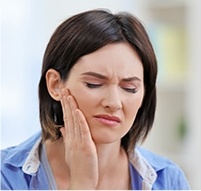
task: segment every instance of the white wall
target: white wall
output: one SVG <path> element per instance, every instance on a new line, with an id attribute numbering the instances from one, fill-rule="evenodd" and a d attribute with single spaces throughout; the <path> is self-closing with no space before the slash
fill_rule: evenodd
<path id="1" fill-rule="evenodd" d="M 186 145 L 186 152 L 184 156 L 186 160 L 186 165 L 189 169 L 188 173 L 189 175 L 189 180 L 192 184 L 192 189 L 201 189 L 201 166 L 200 168 L 201 160 L 201 26 L 200 22 L 198 18 L 201 18 L 201 6 L 200 1 L 196 0 L 192 0 L 188 2 L 187 0 L 189 9 L 188 8 L 188 13 L 187 28 L 189 37 L 188 41 L 188 45 L 189 59 L 188 58 L 189 66 L 189 80 L 187 89 L 188 89 L 187 101 L 189 121 L 188 120 L 190 128 L 188 139 Z"/>

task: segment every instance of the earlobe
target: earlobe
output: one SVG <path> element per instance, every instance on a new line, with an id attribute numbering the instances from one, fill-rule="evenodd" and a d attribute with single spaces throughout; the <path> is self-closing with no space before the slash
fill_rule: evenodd
<path id="1" fill-rule="evenodd" d="M 49 69 L 46 73 L 46 83 L 48 91 L 50 95 L 54 100 L 59 101 L 60 99 L 60 94 L 62 83 L 62 82 L 59 72 L 57 72 L 57 71 L 53 69 Z"/>

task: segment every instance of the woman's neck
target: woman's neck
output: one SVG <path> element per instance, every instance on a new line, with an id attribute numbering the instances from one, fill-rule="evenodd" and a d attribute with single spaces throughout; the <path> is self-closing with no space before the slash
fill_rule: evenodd
<path id="1" fill-rule="evenodd" d="M 108 181 L 108 177 L 114 177 L 115 173 L 116 175 L 122 166 L 122 170 L 127 169 L 128 171 L 128 162 L 127 155 L 123 148 L 120 147 L 120 142 L 115 142 L 117 143 L 105 144 L 98 144 L 96 145 L 98 161 L 99 177 L 99 185 L 100 189 L 102 184 L 108 184 L 104 182 Z M 47 140 L 45 143 L 48 160 L 52 169 L 54 176 L 58 186 L 58 189 L 65 187 L 66 188 L 67 183 L 70 179 L 70 173 L 68 165 L 65 160 L 65 148 L 63 143 L 63 139 L 62 138 L 59 140 L 54 142 Z M 128 174 L 128 172 L 125 173 Z"/>

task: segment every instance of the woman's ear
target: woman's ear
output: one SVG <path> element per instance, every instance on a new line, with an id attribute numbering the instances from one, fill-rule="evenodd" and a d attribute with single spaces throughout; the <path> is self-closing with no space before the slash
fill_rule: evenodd
<path id="1" fill-rule="evenodd" d="M 60 99 L 60 94 L 62 85 L 62 81 L 60 75 L 57 71 L 53 69 L 49 69 L 46 73 L 46 83 L 48 91 L 50 95 L 54 100 L 59 101 Z"/>

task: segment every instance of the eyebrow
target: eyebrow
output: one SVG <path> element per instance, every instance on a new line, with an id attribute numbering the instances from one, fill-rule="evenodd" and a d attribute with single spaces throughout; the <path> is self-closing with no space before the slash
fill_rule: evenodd
<path id="1" fill-rule="evenodd" d="M 86 75 L 96 77 L 102 79 L 108 80 L 108 76 L 107 78 L 106 76 L 99 73 L 93 72 L 87 72 L 80 74 L 82 75 Z M 141 79 L 135 76 L 133 77 L 124 78 L 121 80 L 125 82 L 136 81 L 140 81 L 141 83 Z"/>

